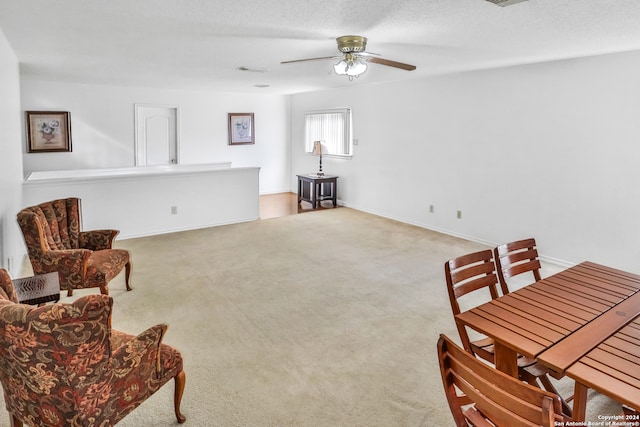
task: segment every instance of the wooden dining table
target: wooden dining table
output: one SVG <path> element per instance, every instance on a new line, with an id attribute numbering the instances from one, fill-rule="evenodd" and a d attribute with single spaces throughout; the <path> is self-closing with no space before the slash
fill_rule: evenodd
<path id="1" fill-rule="evenodd" d="M 635 409 L 640 409 L 640 276 L 591 262 L 584 262 L 457 315 L 456 321 L 494 339 L 496 368 L 513 376 L 518 377 L 517 358 L 519 354 L 534 359 L 561 375 L 565 375 L 576 380 L 572 418 L 577 421 L 585 421 L 587 392 L 591 388 Z"/>

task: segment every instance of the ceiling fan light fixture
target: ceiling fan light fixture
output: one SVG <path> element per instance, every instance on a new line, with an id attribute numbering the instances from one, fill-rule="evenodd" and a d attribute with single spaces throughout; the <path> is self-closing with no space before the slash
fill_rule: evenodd
<path id="1" fill-rule="evenodd" d="M 358 77 L 359 75 L 363 73 L 367 70 L 367 66 L 365 62 L 360 59 L 355 59 L 357 60 L 353 61 L 347 69 L 347 75 L 352 76 Z"/>
<path id="2" fill-rule="evenodd" d="M 347 75 L 351 81 L 355 76 L 356 77 L 363 73 L 367 70 L 367 65 L 365 61 L 355 55 L 347 54 L 344 59 L 340 60 L 337 64 L 334 65 L 334 71 L 339 75 Z"/>
<path id="3" fill-rule="evenodd" d="M 346 61 L 343 59 L 338 62 L 338 63 L 334 65 L 334 71 L 339 75 L 346 75 L 349 66 Z"/>

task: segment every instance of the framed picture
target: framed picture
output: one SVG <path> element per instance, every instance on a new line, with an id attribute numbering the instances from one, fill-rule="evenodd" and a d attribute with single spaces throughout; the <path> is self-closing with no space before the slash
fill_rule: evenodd
<path id="1" fill-rule="evenodd" d="M 72 151 L 71 145 L 70 124 L 70 116 L 69 112 L 45 111 L 26 111 L 28 153 L 47 152 L 68 152 Z"/>
<path id="2" fill-rule="evenodd" d="M 229 139 L 229 145 L 254 144 L 255 129 L 254 126 L 254 113 L 228 113 Z"/>

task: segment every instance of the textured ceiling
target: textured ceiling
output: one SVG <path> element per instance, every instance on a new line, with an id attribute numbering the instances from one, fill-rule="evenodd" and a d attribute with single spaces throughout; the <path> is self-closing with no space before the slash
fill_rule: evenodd
<path id="1" fill-rule="evenodd" d="M 277 93 L 293 93 L 414 78 L 424 76 L 640 49 L 640 0 L 530 0 L 503 8 L 484 0 L 278 0 L 274 1 L 256 0 L 0 0 L 0 27 L 17 55 L 23 75 L 62 81 L 140 86 Z M 347 34 L 363 35 L 369 39 L 367 50 L 388 59 L 416 65 L 418 70 L 408 72 L 372 63 L 366 73 L 352 81 L 332 73 L 333 60 L 286 64 L 281 61 L 334 55 L 338 53 L 335 38 Z M 266 70 L 262 72 L 237 70 L 242 66 Z M 270 85 L 266 89 L 255 85 Z"/>

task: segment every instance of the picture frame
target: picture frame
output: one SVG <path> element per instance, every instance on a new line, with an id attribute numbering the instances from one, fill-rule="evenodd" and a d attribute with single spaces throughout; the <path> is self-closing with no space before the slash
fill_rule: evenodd
<path id="1" fill-rule="evenodd" d="M 255 144 L 255 138 L 254 113 L 228 113 L 228 123 L 229 145 L 238 145 Z"/>
<path id="2" fill-rule="evenodd" d="M 70 113 L 63 111 L 26 111 L 27 137 L 27 149 L 28 153 L 58 152 L 72 152 L 71 142 Z"/>

